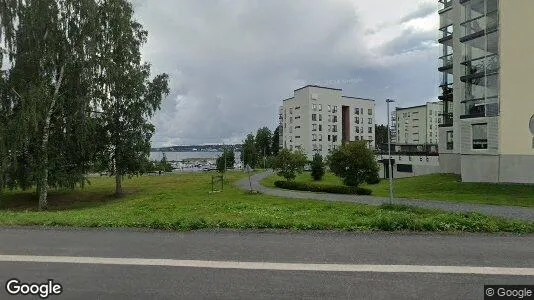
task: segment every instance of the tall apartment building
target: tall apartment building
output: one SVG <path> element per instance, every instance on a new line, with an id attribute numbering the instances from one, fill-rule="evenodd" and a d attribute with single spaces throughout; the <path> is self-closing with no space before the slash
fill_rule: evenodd
<path id="1" fill-rule="evenodd" d="M 440 165 L 443 172 L 462 174 L 462 181 L 477 182 L 505 182 L 534 183 L 534 132 L 529 131 L 529 123 L 534 113 L 534 103 L 530 86 L 534 80 L 534 39 L 528 37 L 528 30 L 534 26 L 534 0 L 439 0 L 441 7 L 439 11 L 441 36 L 438 40 L 441 46 L 441 53 L 439 70 L 442 75 L 441 87 L 444 92 L 440 97 L 444 104 L 443 123 L 439 130 L 439 139 Z"/>
<path id="2" fill-rule="evenodd" d="M 438 144 L 438 140 L 439 125 L 442 121 L 442 110 L 443 104 L 440 102 L 428 102 L 424 105 L 402 108 L 397 107 L 394 113 L 395 115 L 395 136 L 397 140 L 393 141 L 397 144 L 424 145 Z"/>
<path id="3" fill-rule="evenodd" d="M 343 96 L 341 89 L 330 88 L 313 85 L 308 85 L 294 91 L 294 96 L 283 101 L 280 112 L 280 119 L 283 126 L 283 147 L 291 150 L 301 148 L 310 158 L 316 153 L 326 156 L 330 150 L 340 146 L 344 142 L 359 140 L 368 141 L 370 147 L 375 148 L 375 104 L 374 100 Z"/>

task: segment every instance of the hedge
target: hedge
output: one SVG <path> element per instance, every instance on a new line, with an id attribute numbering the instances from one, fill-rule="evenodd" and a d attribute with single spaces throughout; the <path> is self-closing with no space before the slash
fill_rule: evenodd
<path id="1" fill-rule="evenodd" d="M 367 188 L 346 186 L 340 185 L 321 185 L 317 184 L 300 182 L 290 181 L 275 181 L 274 184 L 278 188 L 294 190 L 316 192 L 320 192 L 338 194 L 348 194 L 367 195 L 371 195 L 372 192 L 373 191 Z"/>

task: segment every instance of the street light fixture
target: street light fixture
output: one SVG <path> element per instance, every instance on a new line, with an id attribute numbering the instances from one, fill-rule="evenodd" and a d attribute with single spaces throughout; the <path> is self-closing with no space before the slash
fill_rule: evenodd
<path id="1" fill-rule="evenodd" d="M 391 148 L 390 127 L 390 109 L 389 104 L 395 101 L 391 99 L 386 99 L 387 107 L 387 119 L 388 141 L 388 153 L 389 183 L 389 204 L 393 204 L 393 171 L 391 153 Z"/>

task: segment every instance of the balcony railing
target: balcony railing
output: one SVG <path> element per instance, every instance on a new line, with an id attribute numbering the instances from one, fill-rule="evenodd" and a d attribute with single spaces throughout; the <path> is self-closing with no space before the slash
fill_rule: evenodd
<path id="1" fill-rule="evenodd" d="M 453 63 L 453 54 L 450 54 L 443 56 L 439 58 L 441 61 L 441 65 L 440 69 L 446 69 L 452 67 Z"/>
<path id="2" fill-rule="evenodd" d="M 460 25 L 462 29 L 462 38 L 480 32 L 481 34 L 489 32 L 497 29 L 499 21 L 498 20 L 498 11 L 493 11 L 486 15 L 482 15 L 472 19 L 466 21 L 461 23 Z"/>
<path id="3" fill-rule="evenodd" d="M 441 0 L 437 1 L 440 3 L 440 11 L 450 7 L 452 6 L 452 2 L 454 1 L 451 0 Z"/>

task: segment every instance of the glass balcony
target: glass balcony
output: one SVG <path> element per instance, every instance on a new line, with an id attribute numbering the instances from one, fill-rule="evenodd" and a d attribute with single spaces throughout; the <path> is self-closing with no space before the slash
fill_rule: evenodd
<path id="1" fill-rule="evenodd" d="M 452 2 L 454 1 L 450 0 L 439 0 L 440 6 L 439 10 L 441 11 L 446 9 L 450 7 L 452 7 Z"/>
<path id="2" fill-rule="evenodd" d="M 461 23 L 460 25 L 462 29 L 462 38 L 471 35 L 478 33 L 481 35 L 496 30 L 498 27 L 499 22 L 498 19 L 498 11 L 494 11 L 485 15 L 481 15 L 475 18 L 466 21 Z"/>
<path id="3" fill-rule="evenodd" d="M 438 42 L 443 44 L 447 41 L 452 40 L 453 30 L 453 25 L 449 25 L 440 29 L 441 33 L 441 37 L 438 41 Z"/>
<path id="4" fill-rule="evenodd" d="M 453 53 L 446 55 L 439 58 L 441 61 L 441 67 L 438 69 L 441 71 L 447 69 L 452 68 L 453 64 Z"/>

